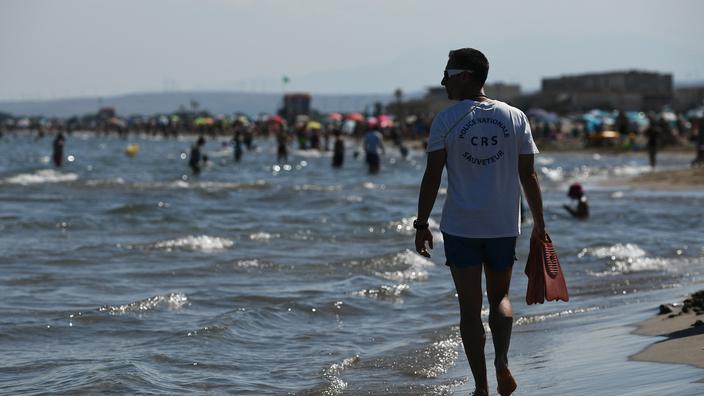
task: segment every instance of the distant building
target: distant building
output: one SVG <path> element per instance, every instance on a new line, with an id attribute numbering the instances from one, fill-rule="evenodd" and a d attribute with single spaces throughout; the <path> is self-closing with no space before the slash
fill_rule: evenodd
<path id="1" fill-rule="evenodd" d="M 511 104 L 521 97 L 521 89 L 520 85 L 516 84 L 508 84 L 501 82 L 495 82 L 497 83 L 485 84 L 484 88 L 486 95 L 490 98 L 496 99 L 500 101 L 506 102 Z"/>
<path id="2" fill-rule="evenodd" d="M 540 106 L 559 111 L 579 111 L 595 108 L 633 110 L 643 111 L 652 110 L 658 110 L 673 103 L 673 81 L 672 74 L 665 74 L 631 70 L 602 73 L 595 73 L 542 79 L 542 89 L 538 101 Z"/>
<path id="3" fill-rule="evenodd" d="M 486 94 L 489 98 L 494 99 L 512 104 L 521 97 L 521 89 L 519 84 L 508 84 L 500 82 L 483 85 Z M 450 106 L 455 103 L 447 98 L 447 94 L 444 86 L 438 87 L 430 87 L 427 92 L 423 100 L 427 102 L 427 110 L 434 114 Z"/>
<path id="4" fill-rule="evenodd" d="M 674 92 L 674 108 L 679 111 L 684 111 L 699 107 L 704 106 L 704 85 L 697 86 L 677 87 Z"/>
<path id="5" fill-rule="evenodd" d="M 279 115 L 286 119 L 289 124 L 292 125 L 297 115 L 310 115 L 311 96 L 306 93 L 290 93 L 283 96 L 283 106 L 279 111 Z"/>

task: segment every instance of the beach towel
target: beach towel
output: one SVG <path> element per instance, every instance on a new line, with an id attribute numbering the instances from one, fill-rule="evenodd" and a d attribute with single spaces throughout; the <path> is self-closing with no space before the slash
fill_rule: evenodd
<path id="1" fill-rule="evenodd" d="M 542 303 L 546 300 L 551 301 L 561 300 L 565 301 L 569 300 L 568 292 L 566 284 L 557 255 L 550 237 L 546 233 L 546 240 L 543 241 L 531 235 L 530 251 L 526 264 L 525 273 L 528 277 L 528 284 L 526 296 L 526 303 L 529 305 L 536 303 Z"/>

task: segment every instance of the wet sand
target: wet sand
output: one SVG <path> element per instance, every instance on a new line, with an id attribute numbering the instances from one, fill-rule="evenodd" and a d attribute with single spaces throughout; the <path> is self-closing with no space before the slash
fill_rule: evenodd
<path id="1" fill-rule="evenodd" d="M 700 291 L 676 306 L 668 304 L 662 305 L 658 316 L 641 322 L 633 333 L 645 336 L 667 337 L 651 345 L 642 351 L 632 356 L 632 360 L 664 363 L 687 364 L 704 369 L 704 291 Z"/>
<path id="2" fill-rule="evenodd" d="M 655 171 L 641 174 L 630 179 L 628 183 L 634 186 L 659 189 L 668 188 L 704 189 L 704 168 L 691 168 L 686 169 Z"/>

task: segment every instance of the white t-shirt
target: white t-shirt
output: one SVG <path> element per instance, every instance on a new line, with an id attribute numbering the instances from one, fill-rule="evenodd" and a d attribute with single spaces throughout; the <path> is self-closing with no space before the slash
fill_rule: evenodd
<path id="1" fill-rule="evenodd" d="M 505 103 L 493 100 L 481 102 L 464 100 L 437 114 L 431 126 L 427 152 L 445 149 L 447 154 L 448 189 L 440 226 L 442 231 L 451 235 L 472 238 L 492 238 L 516 236 L 520 234 L 520 181 L 518 171 L 518 154 L 537 154 L 538 150 L 533 140 L 528 120 L 523 112 Z"/>

